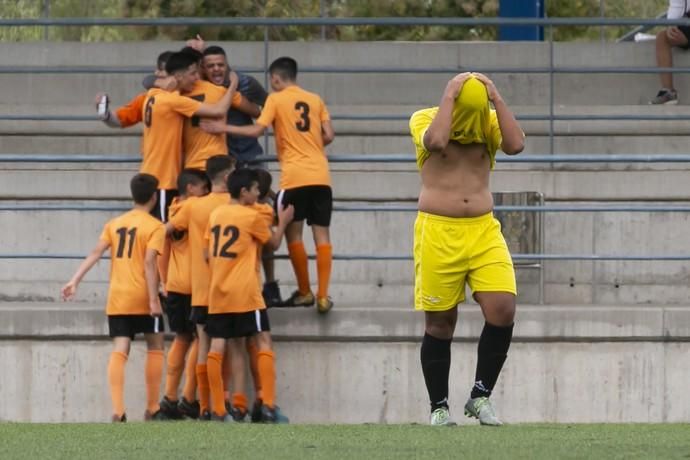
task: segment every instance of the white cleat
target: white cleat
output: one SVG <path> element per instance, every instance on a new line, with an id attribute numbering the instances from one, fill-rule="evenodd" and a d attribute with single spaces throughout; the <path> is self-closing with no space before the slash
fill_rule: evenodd
<path id="1" fill-rule="evenodd" d="M 477 418 L 481 425 L 492 426 L 500 426 L 504 424 L 497 418 L 491 402 L 488 397 L 469 398 L 465 406 L 465 416 L 470 417 Z"/>
<path id="2" fill-rule="evenodd" d="M 430 422 L 431 426 L 453 426 L 457 424 L 450 419 L 449 408 L 442 407 L 433 411 L 431 415 Z"/>

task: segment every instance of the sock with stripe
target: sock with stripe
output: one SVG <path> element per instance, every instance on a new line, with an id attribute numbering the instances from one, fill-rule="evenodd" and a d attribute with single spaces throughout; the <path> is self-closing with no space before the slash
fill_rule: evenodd
<path id="1" fill-rule="evenodd" d="M 207 362 L 207 371 L 212 412 L 218 416 L 226 416 L 224 393 L 223 388 L 223 354 L 215 352 L 209 352 Z"/>
<path id="2" fill-rule="evenodd" d="M 275 369 L 275 357 L 272 351 L 263 350 L 258 352 L 258 367 L 260 378 L 263 403 L 271 408 L 275 407 L 276 392 L 275 387 L 276 374 Z"/>

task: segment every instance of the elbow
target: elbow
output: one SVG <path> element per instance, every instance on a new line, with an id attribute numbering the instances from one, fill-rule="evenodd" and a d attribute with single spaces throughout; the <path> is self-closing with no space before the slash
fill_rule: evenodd
<path id="1" fill-rule="evenodd" d="M 524 141 L 520 140 L 520 141 L 515 142 L 505 145 L 502 150 L 503 150 L 505 154 L 510 155 L 516 155 L 520 153 L 524 150 L 525 144 L 524 146 Z"/>

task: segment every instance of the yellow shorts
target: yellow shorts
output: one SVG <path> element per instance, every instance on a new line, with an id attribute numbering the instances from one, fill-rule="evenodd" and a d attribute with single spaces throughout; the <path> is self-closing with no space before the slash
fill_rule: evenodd
<path id="1" fill-rule="evenodd" d="M 465 281 L 469 284 L 473 294 L 477 292 L 505 292 L 517 294 L 515 275 L 512 259 L 501 231 L 500 223 L 489 213 L 478 217 L 466 218 L 452 218 L 419 212 L 415 223 L 414 246 L 415 278 L 415 309 L 429 311 L 446 311 L 465 300 Z"/>

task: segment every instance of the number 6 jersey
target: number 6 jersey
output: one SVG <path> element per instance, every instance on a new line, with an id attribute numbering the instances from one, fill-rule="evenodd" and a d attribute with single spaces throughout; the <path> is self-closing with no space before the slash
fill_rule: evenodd
<path id="1" fill-rule="evenodd" d="M 110 245 L 111 258 L 110 281 L 106 311 L 107 315 L 146 315 L 150 314 L 148 291 L 145 273 L 145 259 L 147 250 L 154 250 L 160 254 L 163 250 L 165 239 L 165 227 L 160 221 L 143 211 L 134 209 L 109 221 L 104 227 L 100 240 L 106 242 Z"/>
<path id="2" fill-rule="evenodd" d="M 257 273 L 259 261 L 257 255 L 258 248 L 270 239 L 271 232 L 265 217 L 254 208 L 233 203 L 218 207 L 211 214 L 205 236 L 208 251 L 211 276 L 209 295 L 209 314 L 236 313 L 248 312 L 265 308 Z"/>

